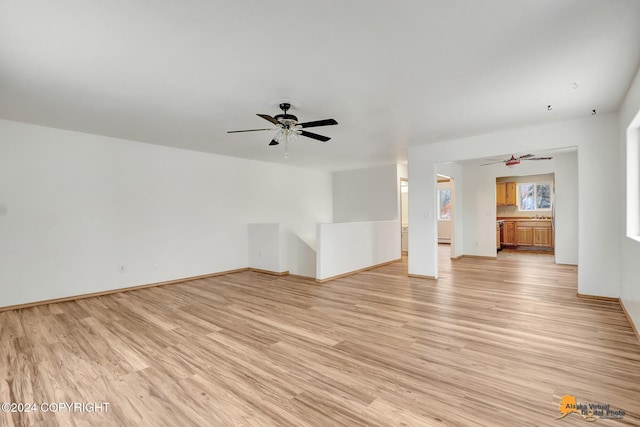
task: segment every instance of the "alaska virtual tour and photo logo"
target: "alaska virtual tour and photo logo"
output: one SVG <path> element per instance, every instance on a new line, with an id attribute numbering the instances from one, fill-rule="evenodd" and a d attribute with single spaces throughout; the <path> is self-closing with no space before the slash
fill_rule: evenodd
<path id="1" fill-rule="evenodd" d="M 560 400 L 559 410 L 562 415 L 555 419 L 561 419 L 573 413 L 580 415 L 584 420 L 592 422 L 601 419 L 622 419 L 625 414 L 624 410 L 618 409 L 612 409 L 609 404 L 591 403 L 584 403 L 578 402 L 575 396 L 565 395 Z"/>

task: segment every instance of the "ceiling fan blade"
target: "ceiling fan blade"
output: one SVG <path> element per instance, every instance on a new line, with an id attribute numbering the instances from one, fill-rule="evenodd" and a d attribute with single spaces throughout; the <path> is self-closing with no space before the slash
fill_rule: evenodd
<path id="1" fill-rule="evenodd" d="M 269 144 L 269 146 L 272 146 L 279 145 L 279 142 L 274 139 L 273 138 Z"/>
<path id="2" fill-rule="evenodd" d="M 498 161 L 482 164 L 479 166 L 483 166 L 490 165 L 500 163 L 504 163 L 507 161 L 501 160 L 499 161 Z"/>
<path id="3" fill-rule="evenodd" d="M 527 154 L 522 156 L 516 157 L 519 159 L 525 159 L 530 158 L 535 156 L 532 154 Z"/>
<path id="4" fill-rule="evenodd" d="M 338 123 L 336 120 L 332 119 L 324 119 L 326 120 L 312 121 L 313 122 L 298 123 L 298 125 L 302 128 L 317 127 L 322 126 L 333 125 L 337 125 Z"/>
<path id="5" fill-rule="evenodd" d="M 331 139 L 332 138 L 328 137 L 309 132 L 302 130 L 301 129 L 300 134 L 307 137 L 325 142 Z"/>
<path id="6" fill-rule="evenodd" d="M 535 157 L 533 158 L 527 158 L 522 160 L 549 160 L 553 158 L 551 157 Z"/>
<path id="7" fill-rule="evenodd" d="M 264 114 L 256 114 L 260 117 L 268 121 L 269 121 L 275 125 L 279 126 L 281 125 L 279 121 L 276 119 L 268 115 Z"/>
<path id="8" fill-rule="evenodd" d="M 262 131 L 266 131 L 275 130 L 272 128 L 270 129 L 253 129 L 243 130 L 227 131 L 227 133 L 236 133 L 247 132 Z"/>

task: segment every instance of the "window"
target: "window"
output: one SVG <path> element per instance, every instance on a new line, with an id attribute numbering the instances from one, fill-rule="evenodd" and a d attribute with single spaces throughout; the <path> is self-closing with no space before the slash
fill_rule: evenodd
<path id="1" fill-rule="evenodd" d="M 627 210 L 626 214 L 627 230 L 626 235 L 635 240 L 640 241 L 640 111 L 632 123 L 632 124 L 627 130 L 627 196 Z"/>
<path id="2" fill-rule="evenodd" d="M 552 185 L 549 183 L 518 183 L 518 207 L 520 211 L 528 211 L 551 210 L 552 204 Z"/>
<path id="3" fill-rule="evenodd" d="M 451 220 L 451 190 L 447 189 L 439 189 L 438 192 L 438 220 Z"/>

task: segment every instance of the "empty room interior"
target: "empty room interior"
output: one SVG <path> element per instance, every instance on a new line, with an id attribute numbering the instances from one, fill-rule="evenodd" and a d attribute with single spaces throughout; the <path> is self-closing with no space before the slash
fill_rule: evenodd
<path id="1" fill-rule="evenodd" d="M 9 0 L 0 2 L 0 426 L 404 426 L 633 425 L 640 426 L 640 4 L 637 0 L 503 0 L 299 2 L 277 0 L 270 2 L 140 2 Z"/>

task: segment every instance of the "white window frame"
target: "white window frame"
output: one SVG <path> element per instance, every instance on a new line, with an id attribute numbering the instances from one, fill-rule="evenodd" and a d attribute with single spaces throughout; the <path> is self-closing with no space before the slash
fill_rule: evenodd
<path id="1" fill-rule="evenodd" d="M 552 182 L 518 182 L 516 187 L 517 197 L 517 207 L 519 212 L 551 212 L 553 208 L 554 202 L 554 191 Z M 535 204 L 537 198 L 536 193 L 537 191 L 535 187 L 539 185 L 549 185 L 551 189 L 550 196 L 550 208 L 538 208 Z M 523 185 L 534 185 L 534 209 L 529 210 L 521 209 L 522 200 L 521 199 L 521 193 L 520 186 Z"/>
<path id="2" fill-rule="evenodd" d="M 627 145 L 626 150 L 627 160 L 626 177 L 627 181 L 626 186 L 627 192 L 626 196 L 627 200 L 626 223 L 626 236 L 634 240 L 640 242 L 640 111 L 632 123 L 627 130 Z"/>

